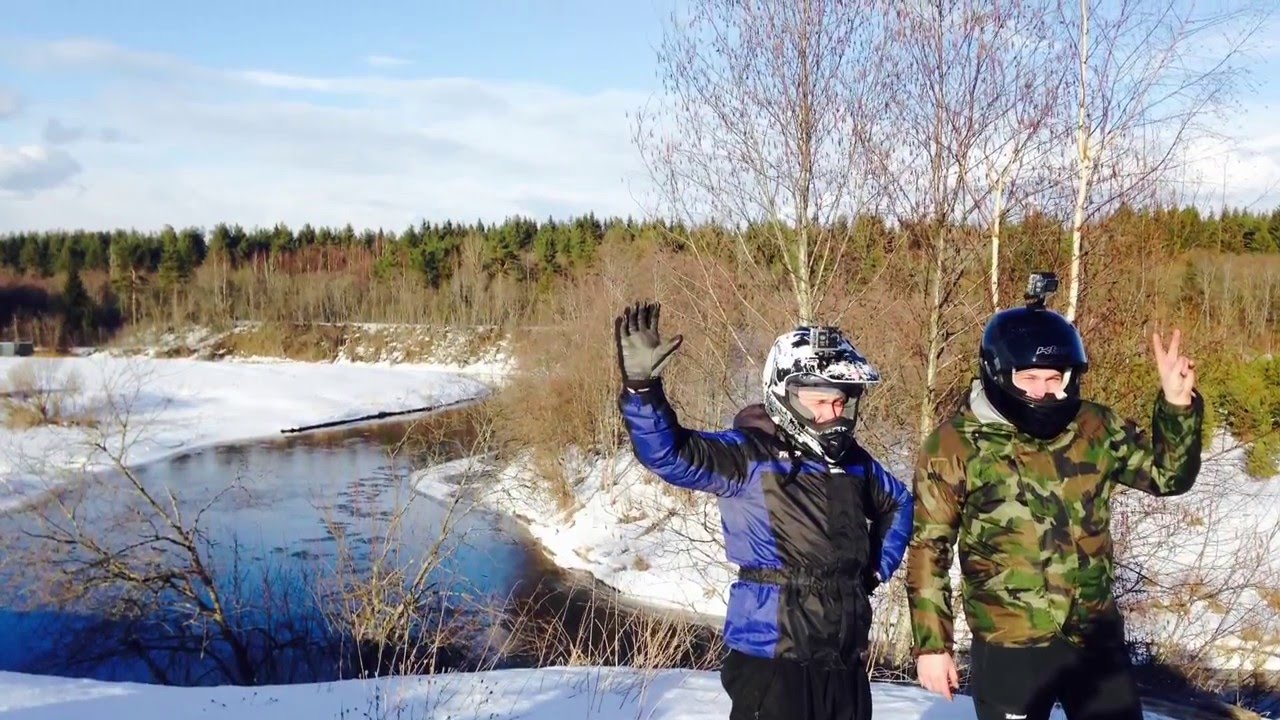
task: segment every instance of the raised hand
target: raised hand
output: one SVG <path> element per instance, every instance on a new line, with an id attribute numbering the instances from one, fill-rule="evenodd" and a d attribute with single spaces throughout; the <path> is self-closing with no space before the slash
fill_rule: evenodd
<path id="1" fill-rule="evenodd" d="M 1167 401 L 1174 405 L 1189 406 L 1192 402 L 1196 377 L 1194 361 L 1180 354 L 1181 331 L 1175 328 L 1166 349 L 1159 332 L 1152 334 L 1152 348 L 1164 395 Z"/>
<path id="2" fill-rule="evenodd" d="M 661 341 L 658 327 L 660 303 L 638 303 L 623 310 L 623 314 L 615 318 L 615 340 L 617 348 L 618 362 L 624 384 L 633 387 L 643 386 L 658 378 L 673 354 L 683 342 L 683 335 L 677 335 L 665 343 Z"/>

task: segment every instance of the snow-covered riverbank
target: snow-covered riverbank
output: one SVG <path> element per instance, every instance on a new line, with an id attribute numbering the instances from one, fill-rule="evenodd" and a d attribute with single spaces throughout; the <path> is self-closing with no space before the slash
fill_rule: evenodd
<path id="1" fill-rule="evenodd" d="M 309 363 L 290 361 L 210 361 L 93 355 L 85 357 L 53 358 L 0 358 L 0 392 L 12 393 L 6 400 L 26 407 L 59 405 L 59 415 L 73 424 L 14 427 L 11 423 L 0 428 L 0 509 L 24 502 L 76 473 L 111 465 L 111 456 L 121 457 L 127 465 L 139 465 L 209 446 L 280 436 L 281 429 L 350 418 L 383 411 L 398 411 L 483 397 L 489 389 L 481 380 L 436 366 Z M 93 446 L 100 443 L 107 448 L 108 455 Z M 39 398 L 26 395 L 36 389 Z"/>

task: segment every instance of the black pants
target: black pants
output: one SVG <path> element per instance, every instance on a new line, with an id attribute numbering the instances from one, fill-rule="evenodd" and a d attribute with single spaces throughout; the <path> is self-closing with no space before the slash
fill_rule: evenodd
<path id="1" fill-rule="evenodd" d="M 871 696 L 869 679 L 863 666 L 843 669 L 831 669 L 806 665 L 792 660 L 758 658 L 731 649 L 721 671 L 721 682 L 733 702 L 729 720 L 868 720 L 871 716 Z"/>
<path id="2" fill-rule="evenodd" d="M 971 652 L 970 690 L 979 720 L 1047 720 L 1055 701 L 1060 702 L 1069 720 L 1143 720 L 1142 709 L 1129 658 L 1123 642 L 1112 638 L 1082 648 L 1062 640 L 1056 640 L 1049 646 L 1021 648 L 993 646 L 975 639 Z"/>

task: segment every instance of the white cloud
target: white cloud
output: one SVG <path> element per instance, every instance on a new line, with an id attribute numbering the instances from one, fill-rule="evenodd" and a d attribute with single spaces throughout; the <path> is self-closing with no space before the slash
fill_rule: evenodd
<path id="1" fill-rule="evenodd" d="M 21 100 L 17 92 L 0 87 L 0 120 L 16 115 L 21 108 Z"/>
<path id="2" fill-rule="evenodd" d="M 281 221 L 400 228 L 419 219 L 492 220 L 510 215 L 635 214 L 639 209 L 628 184 L 640 173 L 640 158 L 631 145 L 629 114 L 645 97 L 625 90 L 585 94 L 549 86 L 451 78 L 321 77 L 285 74 L 265 69 L 222 70 L 200 67 L 176 57 L 137 52 L 104 43 L 78 41 L 23 47 L 17 57 L 31 69 L 94 69 L 111 79 L 79 101 L 42 106 L 61 117 L 91 117 L 108 128 L 125 128 L 134 145 L 80 144 L 76 156 L 83 165 L 76 191 L 50 190 L 0 214 L 0 230 L 53 226 L 113 226 L 208 225 L 221 221 L 266 225 Z M 51 120 L 51 140 L 90 131 Z M 104 128 L 95 138 L 119 132 Z"/>
<path id="3" fill-rule="evenodd" d="M 101 142 L 110 143 L 117 143 L 130 141 L 129 139 L 123 132 L 116 128 L 105 127 L 98 130 L 97 137 Z"/>
<path id="4" fill-rule="evenodd" d="M 0 52 L 33 70 L 40 71 L 93 69 L 110 72 L 121 77 L 191 77 L 200 75 L 208 79 L 214 77 L 216 73 L 172 55 L 128 49 L 112 43 L 90 39 L 77 39 L 43 42 L 16 43 Z"/>
<path id="5" fill-rule="evenodd" d="M 375 54 L 370 55 L 365 58 L 366 63 L 373 67 L 378 67 L 383 68 L 404 66 L 412 63 L 408 60 L 403 58 L 387 55 Z"/>
<path id="6" fill-rule="evenodd" d="M 46 142 L 55 145 L 67 144 L 81 139 L 85 134 L 85 128 L 66 125 L 56 118 L 49 118 L 43 129 L 43 137 Z"/>
<path id="7" fill-rule="evenodd" d="M 104 127 L 93 130 L 85 126 L 68 124 L 55 117 L 47 120 L 42 131 L 43 141 L 51 145 L 66 145 L 86 140 L 96 141 L 104 143 L 118 143 L 129 142 L 130 138 L 117 128 Z"/>
<path id="8" fill-rule="evenodd" d="M 1280 133 L 1271 119 L 1273 115 L 1272 104 L 1261 99 L 1244 105 L 1233 113 L 1230 120 L 1220 122 L 1216 128 L 1218 137 L 1202 136 L 1188 143 L 1185 152 L 1186 188 L 1182 202 L 1216 211 L 1224 205 L 1261 211 L 1269 211 L 1280 206 Z"/>
<path id="9" fill-rule="evenodd" d="M 13 147 L 0 145 L 0 191 L 23 197 L 31 197 L 37 192 L 61 186 L 82 170 L 81 166 L 75 159 L 63 150 L 36 145 Z"/>

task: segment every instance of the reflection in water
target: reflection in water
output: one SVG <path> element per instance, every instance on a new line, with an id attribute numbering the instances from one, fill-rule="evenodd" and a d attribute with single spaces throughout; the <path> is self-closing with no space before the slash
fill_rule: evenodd
<path id="1" fill-rule="evenodd" d="M 618 606 L 608 589 L 572 584 L 514 522 L 466 504 L 454 506 L 414 493 L 408 479 L 415 468 L 485 451 L 474 413 L 458 409 L 415 424 L 406 443 L 406 424 L 388 423 L 354 429 L 283 437 L 273 442 L 208 449 L 142 468 L 135 475 L 146 495 L 120 475 L 80 484 L 35 512 L 0 518 L 0 602 L 0 670 L 182 685 L 261 684 L 321 681 L 377 673 L 574 663 L 708 667 L 717 662 L 718 629 Z M 425 646 L 393 633 L 416 629 Z M 433 644 L 442 625 L 448 632 L 443 645 Z M 183 551 L 186 540 L 200 551 L 196 557 Z M 405 587 L 419 587 L 422 592 L 406 597 Z M 198 536 L 180 532 L 198 525 Z"/>
<path id="2" fill-rule="evenodd" d="M 405 428 L 380 427 L 316 438 L 296 436 L 277 443 L 210 449 L 141 468 L 136 474 L 146 495 L 121 476 L 88 482 L 32 513 L 0 519 L 8 559 L 27 558 L 5 564 L 0 592 L 0 626 L 8 642 L 0 651 L 0 670 L 51 673 L 106 679 L 189 684 L 326 680 L 353 674 L 351 655 L 364 655 L 328 619 L 359 614 L 351 595 L 358 590 L 367 606 L 373 598 L 395 602 L 426 563 L 425 590 L 407 607 L 418 621 L 444 609 L 454 613 L 502 602 L 531 565 L 531 552 L 510 522 L 462 505 L 450 505 L 413 493 L 408 478 L 413 469 L 469 442 L 467 424 L 444 420 L 409 451 L 399 447 Z M 200 549 L 197 557 L 182 546 L 185 539 Z"/>

